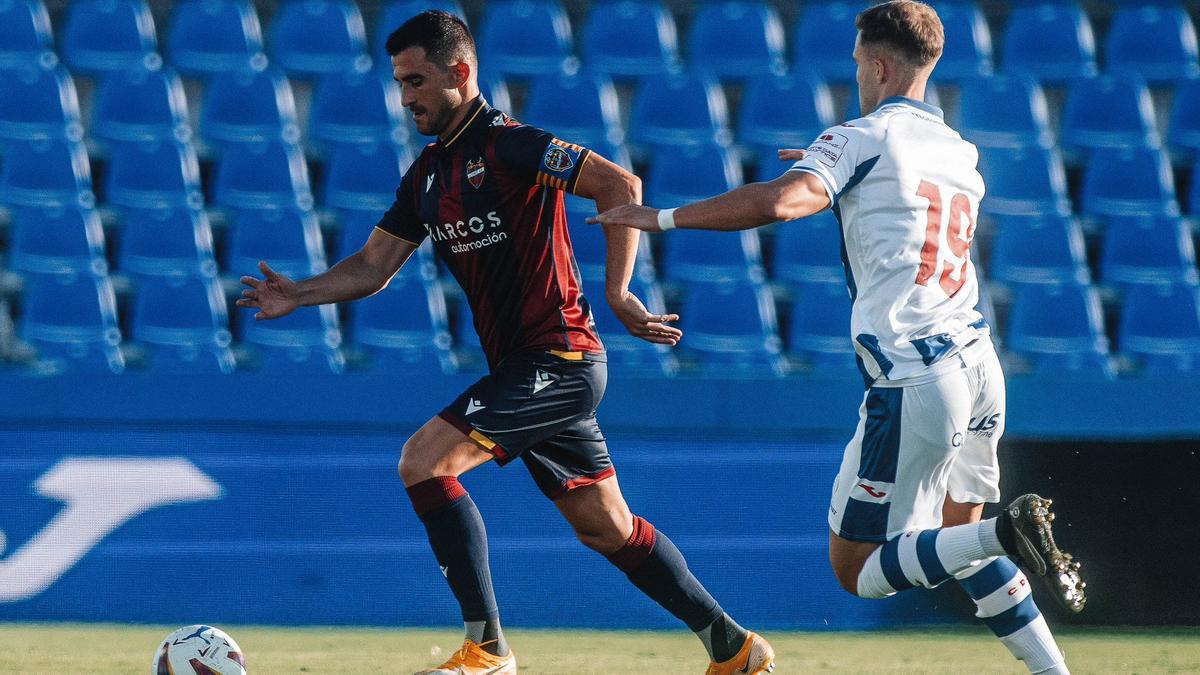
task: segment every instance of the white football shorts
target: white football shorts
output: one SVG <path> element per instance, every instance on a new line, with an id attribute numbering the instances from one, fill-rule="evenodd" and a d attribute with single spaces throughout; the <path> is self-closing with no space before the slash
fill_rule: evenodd
<path id="1" fill-rule="evenodd" d="M 839 473 L 834 482 L 829 515 L 831 531 L 848 540 L 881 543 L 909 531 L 941 527 L 944 497 L 963 504 L 999 501 L 999 472 L 996 449 L 1005 425 L 1005 385 L 1002 369 L 989 337 L 983 337 L 930 367 L 926 373 L 903 380 L 878 382 L 866 391 L 856 432 L 846 447 Z"/>

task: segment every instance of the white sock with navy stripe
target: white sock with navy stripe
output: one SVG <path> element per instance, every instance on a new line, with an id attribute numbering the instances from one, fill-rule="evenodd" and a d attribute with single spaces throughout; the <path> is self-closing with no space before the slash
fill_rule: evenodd
<path id="1" fill-rule="evenodd" d="M 995 534 L 996 518 L 980 522 L 945 528 L 910 532 L 891 539 L 875 550 L 867 560 L 859 574 L 857 585 L 858 596 L 866 598 L 882 598 L 919 585 L 932 589 L 977 562 L 996 556 L 1006 555 Z"/>
<path id="2" fill-rule="evenodd" d="M 1032 673 L 1068 674 L 1064 658 L 1053 637 L 1030 592 L 1030 585 L 1025 575 L 1012 560 L 1006 557 L 996 557 L 979 563 L 954 575 L 977 606 L 976 616 L 980 618 L 1018 660 L 1022 660 Z"/>

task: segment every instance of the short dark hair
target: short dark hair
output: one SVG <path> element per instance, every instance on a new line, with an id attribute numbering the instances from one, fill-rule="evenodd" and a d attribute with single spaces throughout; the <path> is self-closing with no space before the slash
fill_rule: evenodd
<path id="1" fill-rule="evenodd" d="M 415 15 L 390 34 L 386 41 L 386 50 L 389 55 L 393 56 L 411 47 L 422 47 L 425 51 L 427 59 L 442 68 L 447 68 L 452 62 L 461 61 L 477 64 L 477 59 L 474 38 L 463 20 L 452 14 L 439 10 L 429 10 Z"/>
<path id="2" fill-rule="evenodd" d="M 854 26 L 861 32 L 861 43 L 866 44 L 883 44 L 895 49 L 914 65 L 924 67 L 933 63 L 942 55 L 944 44 L 944 30 L 936 11 L 929 5 L 911 0 L 891 0 L 866 9 L 857 15 Z"/>

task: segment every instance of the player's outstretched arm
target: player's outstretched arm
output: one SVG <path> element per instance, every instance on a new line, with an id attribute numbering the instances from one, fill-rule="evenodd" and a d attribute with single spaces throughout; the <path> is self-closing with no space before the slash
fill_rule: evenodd
<path id="1" fill-rule="evenodd" d="M 651 232 L 658 232 L 675 228 L 732 231 L 749 229 L 775 222 L 792 220 L 817 213 L 830 205 L 830 198 L 820 180 L 814 174 L 803 171 L 789 171 L 772 181 L 751 183 L 717 196 L 668 211 L 633 205 L 627 205 L 603 212 L 587 221 L 608 226 L 619 226 Z"/>
<path id="2" fill-rule="evenodd" d="M 416 249 L 416 245 L 376 229 L 362 248 L 323 273 L 304 280 L 295 281 L 272 270 L 266 262 L 258 263 L 264 279 L 248 276 L 241 277 L 241 283 L 247 287 L 236 304 L 240 307 L 259 309 L 254 316 L 255 320 L 274 319 L 287 315 L 298 307 L 354 300 L 371 295 L 383 289 Z"/>
<path id="3" fill-rule="evenodd" d="M 680 318 L 674 314 L 652 314 L 628 288 L 636 260 L 640 233 L 635 229 L 607 225 L 604 229 L 606 240 L 606 300 L 617 317 L 632 335 L 653 343 L 675 345 L 682 336 L 682 331 L 668 324 Z M 642 183 L 637 176 L 597 154 L 592 152 L 583 168 L 573 193 L 595 201 L 598 213 L 628 204 L 640 204 L 642 199 Z"/>

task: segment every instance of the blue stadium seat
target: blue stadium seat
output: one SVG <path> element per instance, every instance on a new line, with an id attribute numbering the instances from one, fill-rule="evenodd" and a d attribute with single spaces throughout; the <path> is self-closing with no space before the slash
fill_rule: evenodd
<path id="1" fill-rule="evenodd" d="M 1176 86 L 1171 110 L 1168 137 L 1169 144 L 1174 151 L 1193 157 L 1200 156 L 1200 76 L 1179 81 Z"/>
<path id="2" fill-rule="evenodd" d="M 49 14 L 42 0 L 13 0 L 0 7 L 0 68 L 20 67 L 40 63 L 50 63 L 58 59 L 53 52 L 53 34 Z"/>
<path id="3" fill-rule="evenodd" d="M 1109 28 L 1105 51 L 1108 69 L 1126 69 L 1138 72 L 1154 85 L 1170 84 L 1178 79 L 1200 75 L 1196 30 L 1186 10 L 1182 5 L 1148 5 L 1118 7 Z"/>
<path id="4" fill-rule="evenodd" d="M 369 350 L 377 367 L 403 369 L 405 373 L 420 372 L 429 373 L 452 372 L 456 367 L 450 348 L 452 340 L 449 330 L 445 298 L 439 285 L 427 283 L 418 277 L 395 278 L 379 293 L 354 303 L 351 308 L 350 333 L 354 343 Z"/>
<path id="5" fill-rule="evenodd" d="M 78 0 L 68 4 L 66 22 L 62 32 L 60 51 L 71 70 L 90 75 L 121 70 L 142 63 L 162 63 L 156 52 L 157 42 L 153 17 L 146 0 Z"/>
<path id="6" fill-rule="evenodd" d="M 523 122 L 548 130 L 566 141 L 589 147 L 603 143 L 619 145 L 623 142 L 617 94 L 612 82 L 604 75 L 552 74 L 534 80 L 531 84 L 521 119 Z"/>
<path id="7" fill-rule="evenodd" d="M 0 204 L 11 206 L 50 206 L 91 208 L 95 204 L 88 157 L 82 142 L 63 139 L 41 139 L 27 142 L 12 141 L 7 147 L 0 175 Z"/>
<path id="8" fill-rule="evenodd" d="M 234 219 L 224 268 L 233 275 L 258 274 L 258 261 L 265 261 L 277 272 L 294 279 L 304 278 L 325 270 L 326 266 L 321 230 L 315 213 L 291 208 L 246 210 L 239 212 Z"/>
<path id="9" fill-rule="evenodd" d="M 760 0 L 724 0 L 699 6 L 693 18 L 688 38 L 689 65 L 698 70 L 711 73 L 722 80 L 740 81 L 759 74 L 782 74 L 786 68 L 784 60 L 784 29 L 777 11 Z"/>
<path id="10" fill-rule="evenodd" d="M 307 168 L 300 148 L 294 144 L 275 141 L 270 143 L 242 144 L 232 145 L 225 149 L 217 168 L 215 194 L 215 201 L 218 205 L 234 208 L 293 208 L 310 209 L 313 204 Z"/>
<path id="11" fill-rule="evenodd" d="M 182 83 L 177 74 L 169 68 L 156 67 L 152 69 L 138 65 L 131 68 L 106 75 L 101 83 L 94 100 L 92 114 L 91 135 L 98 139 L 111 142 L 134 141 L 162 141 L 169 140 L 188 141 L 192 135 L 188 120 L 188 106 Z"/>
<path id="12" fill-rule="evenodd" d="M 793 284 L 808 282 L 835 282 L 845 284 L 845 269 L 841 261 L 842 238 L 840 225 L 830 209 L 796 221 L 778 224 L 774 250 L 773 280 Z"/>
<path id="13" fill-rule="evenodd" d="M 745 374 L 782 375 L 784 371 L 773 298 L 765 286 L 747 281 L 737 283 L 692 283 L 687 288 L 679 326 L 685 335 L 683 344 L 687 352 L 695 356 L 702 371 L 713 373 L 741 372 Z"/>
<path id="14" fill-rule="evenodd" d="M 366 34 L 363 19 L 356 3 L 348 0 L 305 0 L 301 2 L 283 2 L 271 23 L 268 48 L 273 61 L 277 63 L 291 76 L 301 78 L 315 78 L 326 74 L 342 72 L 358 64 L 371 65 L 361 57 L 366 56 Z"/>
<path id="15" fill-rule="evenodd" d="M 105 196 L 108 203 L 118 206 L 134 208 L 161 208 L 184 207 L 196 209 L 203 208 L 204 202 L 200 181 L 200 167 L 194 148 L 189 144 L 170 139 L 161 141 L 128 142 L 117 144 L 106 172 Z"/>
<path id="16" fill-rule="evenodd" d="M 571 25 L 565 10 L 557 0 L 500 0 L 485 4 L 484 24 L 478 42 L 480 59 L 490 71 L 506 76 L 532 76 L 553 73 L 570 69 L 574 60 Z"/>
<path id="17" fill-rule="evenodd" d="M 984 15 L 973 2 L 953 3 L 938 3 L 937 11 L 942 22 L 945 35 L 950 37 L 945 42 L 943 53 L 936 66 L 938 81 L 957 82 L 967 79 L 991 74 L 993 67 L 991 35 Z"/>
<path id="18" fill-rule="evenodd" d="M 830 282 L 810 281 L 797 284 L 792 291 L 794 299 L 789 327 L 788 348 L 789 354 L 800 360 L 811 372 L 843 372 L 856 370 L 855 351 L 850 338 L 851 302 L 845 282 Z"/>
<path id="19" fill-rule="evenodd" d="M 376 143 L 385 142 L 401 144 L 408 142 L 408 129 L 399 89 L 389 72 L 385 77 L 377 71 L 364 71 L 349 70 L 324 77 L 317 86 L 309 113 L 309 139 L 323 143 Z"/>
<path id="20" fill-rule="evenodd" d="M 1118 74 L 1076 79 L 1070 86 L 1062 115 L 1062 127 L 1060 142 L 1065 150 L 1081 151 L 1132 146 L 1158 146 L 1160 142 L 1155 126 L 1153 103 L 1144 79 L 1135 73 Z"/>
<path id="21" fill-rule="evenodd" d="M 78 98 L 73 80 L 65 68 L 59 66 L 45 67 L 35 63 L 17 68 L 0 69 L 0 129 L 0 141 L 60 137 L 82 141 L 83 135 Z"/>
<path id="22" fill-rule="evenodd" d="M 704 145 L 691 145 L 678 148 L 670 156 L 662 155 L 651 167 L 645 191 L 645 203 L 660 208 L 671 208 L 681 206 L 686 203 L 720 194 L 743 184 L 741 166 L 727 148 L 712 143 Z"/>
<path id="23" fill-rule="evenodd" d="M 8 266 L 12 271 L 36 274 L 48 274 L 64 272 L 105 274 L 105 238 L 100 219 L 95 210 L 72 208 L 30 208 L 19 209 L 15 214 L 8 254 Z"/>
<path id="24" fill-rule="evenodd" d="M 1126 293 L 1118 333 L 1118 343 L 1121 353 L 1132 358 L 1146 375 L 1175 375 L 1200 372 L 1200 300 L 1195 284 L 1149 284 L 1132 287 Z"/>
<path id="25" fill-rule="evenodd" d="M 1048 148 L 1053 146 L 1054 140 L 1049 128 L 1049 113 L 1045 95 L 1040 85 L 1029 75 L 1004 75 L 968 79 L 961 84 L 960 109 L 960 125 L 964 138 L 979 146 L 1018 148 L 1033 146 Z"/>
<path id="26" fill-rule="evenodd" d="M 283 317 L 267 321 L 257 321 L 252 318 L 255 310 L 243 310 L 236 325 L 240 339 L 258 348 L 260 355 L 260 370 L 270 373 L 342 373 L 345 367 L 345 357 L 341 350 L 342 337 L 335 305 L 326 304 L 321 306 L 301 307 Z"/>
<path id="27" fill-rule="evenodd" d="M 1004 31 L 1003 67 L 1006 72 L 1027 72 L 1043 82 L 1060 83 L 1077 77 L 1094 75 L 1097 71 L 1095 60 L 1095 41 L 1090 22 L 1081 7 L 1073 1 L 1061 2 L 1042 2 L 1014 7 Z"/>
<path id="28" fill-rule="evenodd" d="M 291 142 L 298 142 L 300 137 L 295 104 L 291 88 L 287 80 L 278 68 L 267 66 L 265 59 L 256 59 L 252 65 L 234 71 L 219 73 L 209 83 L 204 97 L 199 132 L 204 139 L 221 143 L 270 141 L 280 139 Z"/>
<path id="29" fill-rule="evenodd" d="M 779 148 L 804 148 L 824 130 L 835 123 L 832 99 L 828 88 L 823 81 L 811 74 L 786 76 L 770 75 L 754 79 L 748 84 L 743 97 L 737 134 L 738 142 L 760 152 L 772 152 Z"/>
<path id="30" fill-rule="evenodd" d="M 1175 198 L 1173 175 L 1164 152 L 1157 148 L 1123 148 L 1094 154 L 1085 168 L 1080 211 L 1085 214 L 1100 217 L 1140 213 L 1170 215 L 1177 215 L 1179 211 Z"/>
<path id="31" fill-rule="evenodd" d="M 793 63 L 814 71 L 824 78 L 842 84 L 855 83 L 856 65 L 851 56 L 857 36 L 857 30 L 854 25 L 855 17 L 862 7 L 857 4 L 840 1 L 805 3 L 793 35 Z"/>
<path id="32" fill-rule="evenodd" d="M 627 80 L 652 75 L 663 75 L 678 68 L 680 59 L 678 51 L 676 24 L 671 14 L 662 3 L 655 0 L 613 0 L 592 3 L 583 33 L 582 48 L 586 67 L 595 72 L 607 74 L 615 79 Z"/>
<path id="33" fill-rule="evenodd" d="M 629 127 L 629 139 L 631 143 L 653 148 L 713 142 L 727 144 L 730 140 L 727 103 L 722 89 L 714 78 L 691 73 L 677 73 L 662 77 L 655 76 L 644 79 L 639 85 L 633 102 Z"/>
<path id="34" fill-rule="evenodd" d="M 1055 283 L 1087 284 L 1090 280 L 1086 257 L 1083 233 L 1078 223 L 1070 217 L 1054 214 L 1041 216 L 1004 216 L 997 219 L 995 226 L 996 236 L 993 243 L 989 271 L 991 279 L 1013 285 Z"/>
<path id="35" fill-rule="evenodd" d="M 1100 266 L 1100 278 L 1107 283 L 1127 284 L 1154 283 L 1159 282 L 1197 284 L 1200 280 L 1197 272 L 1195 251 L 1189 228 L 1178 218 L 1162 216 L 1111 216 L 1106 221 Z"/>
<path id="36" fill-rule="evenodd" d="M 183 74 L 194 77 L 204 77 L 245 67 L 253 56 L 262 52 L 263 42 L 259 19 L 249 0 L 204 0 L 199 2 L 186 2 L 177 4 L 171 16 L 167 37 L 166 52 L 171 63 Z"/>
<path id="37" fill-rule="evenodd" d="M 1058 376 L 1072 374 L 1111 377 L 1111 365 L 1108 360 L 1108 341 L 1104 334 L 1099 300 L 1095 290 L 1089 286 L 1076 284 L 1033 284 L 1022 286 L 1017 294 L 1009 317 L 1008 348 L 1027 359 L 1035 372 Z"/>
<path id="38" fill-rule="evenodd" d="M 237 364 L 229 347 L 231 341 L 225 299 L 219 283 L 212 277 L 190 276 L 168 277 L 148 277 L 138 280 L 136 300 L 131 323 L 131 338 L 151 347 L 151 367 L 153 371 L 167 373 L 233 373 Z"/>
<path id="39" fill-rule="evenodd" d="M 344 211 L 334 210 L 339 226 L 332 258 L 333 261 L 339 261 L 358 251 L 367 242 L 382 214 L 368 211 L 352 210 Z"/>
<path id="40" fill-rule="evenodd" d="M 1192 182 L 1189 194 L 1190 213 L 1193 217 L 1200 216 L 1200 171 L 1193 170 L 1192 175 Z"/>
<path id="41" fill-rule="evenodd" d="M 585 280 L 583 291 L 591 311 L 594 323 L 604 345 L 609 361 L 609 369 L 631 373 L 673 376 L 679 371 L 679 364 L 670 347 L 653 344 L 631 335 L 613 312 L 606 300 L 603 279 Z M 629 288 L 644 304 L 650 312 L 658 314 L 667 313 L 668 309 L 665 304 L 661 290 L 650 275 L 635 273 Z"/>
<path id="42" fill-rule="evenodd" d="M 40 358 L 51 360 L 66 370 L 90 373 L 123 372 L 125 364 L 120 348 L 121 334 L 118 325 L 115 293 L 108 278 L 87 273 L 35 274 L 26 279 L 23 304 L 24 309 L 18 334 L 37 349 Z"/>
<path id="43" fill-rule="evenodd" d="M 703 232 L 679 230 L 664 235 L 662 264 L 667 278 L 678 281 L 734 282 L 748 279 L 762 282 L 765 278 L 761 252 L 761 244 L 756 230 L 751 229 L 738 232 Z"/>
<path id="44" fill-rule="evenodd" d="M 118 269 L 127 274 L 137 276 L 212 276 L 218 273 L 213 251 L 213 235 L 208 217 L 203 210 L 184 208 L 168 209 L 129 209 L 124 216 L 117 259 Z M 236 270 L 236 272 L 248 272 L 253 270 Z"/>
<path id="45" fill-rule="evenodd" d="M 372 56 L 378 67 L 390 72 L 391 68 L 389 56 L 386 49 L 386 41 L 390 34 L 415 15 L 426 10 L 442 10 L 465 20 L 465 14 L 458 0 L 399 0 L 386 3 L 381 14 L 376 20 L 373 36 L 373 45 Z"/>
<path id="46" fill-rule="evenodd" d="M 377 218 L 395 202 L 397 187 L 413 160 L 406 147 L 389 143 L 374 144 L 340 144 L 335 146 L 328 162 L 324 194 L 324 205 L 329 208 L 344 210 L 358 210 L 372 212 Z"/>
<path id="47" fill-rule="evenodd" d="M 1067 200 L 1065 170 L 1058 152 L 1039 147 L 1032 147 L 1020 149 L 979 147 L 979 170 L 987 186 L 987 192 L 980 206 L 981 213 L 992 215 L 1013 215 L 1070 214 L 1070 206 Z"/>

